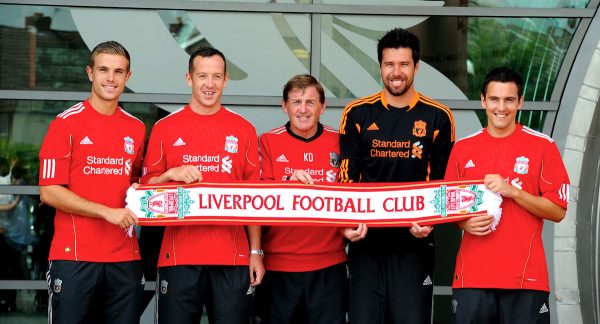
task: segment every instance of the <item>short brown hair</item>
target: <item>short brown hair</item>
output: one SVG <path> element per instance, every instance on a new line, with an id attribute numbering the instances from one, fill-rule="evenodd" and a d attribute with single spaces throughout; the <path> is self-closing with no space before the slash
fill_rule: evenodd
<path id="1" fill-rule="evenodd" d="M 211 57 L 213 56 L 217 56 L 221 57 L 225 65 L 225 71 L 223 72 L 227 73 L 227 63 L 224 54 L 220 51 L 214 48 L 210 47 L 200 47 L 195 51 L 191 54 L 188 63 L 188 71 L 190 74 L 193 72 L 194 64 L 194 59 L 199 56 L 205 58 Z"/>
<path id="2" fill-rule="evenodd" d="M 294 75 L 285 85 L 283 89 L 283 98 L 284 102 L 287 102 L 289 93 L 294 90 L 304 90 L 312 86 L 314 86 L 319 94 L 320 98 L 319 100 L 322 105 L 325 101 L 324 90 L 321 84 L 312 75 L 308 74 Z"/>
<path id="3" fill-rule="evenodd" d="M 96 57 L 100 54 L 106 54 L 119 55 L 124 56 L 127 60 L 127 72 L 130 68 L 130 56 L 127 50 L 119 43 L 115 41 L 107 41 L 99 44 L 95 46 L 90 57 L 89 67 L 94 68 L 94 61 Z"/>
<path id="4" fill-rule="evenodd" d="M 506 67 L 498 67 L 488 72 L 486 76 L 485 76 L 481 91 L 481 94 L 486 98 L 487 88 L 490 82 L 509 83 L 515 83 L 517 87 L 519 100 L 523 95 L 523 80 L 520 74 L 510 68 Z"/>

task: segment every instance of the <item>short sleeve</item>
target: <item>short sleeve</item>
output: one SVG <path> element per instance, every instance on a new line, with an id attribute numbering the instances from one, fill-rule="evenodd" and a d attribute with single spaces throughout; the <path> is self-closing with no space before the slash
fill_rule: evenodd
<path id="1" fill-rule="evenodd" d="M 443 178 L 448 165 L 448 161 L 455 139 L 455 129 L 453 116 L 451 111 L 447 109 L 441 120 L 437 135 L 433 141 L 433 148 L 430 157 L 430 165 L 429 180 L 439 180 Z"/>
<path id="2" fill-rule="evenodd" d="M 62 118 L 56 118 L 50 125 L 41 147 L 39 155 L 40 164 L 39 177 L 39 185 L 61 185 L 69 183 L 69 178 L 71 160 L 72 146 L 72 135 L 67 123 Z"/>
<path id="3" fill-rule="evenodd" d="M 540 173 L 539 189 L 542 196 L 550 200 L 561 207 L 566 209 L 569 198 L 570 181 L 567 172 L 556 144 L 552 142 L 543 153 L 542 162 L 542 167 Z"/>
<path id="4" fill-rule="evenodd" d="M 340 159 L 341 157 L 340 169 L 338 175 L 338 182 L 359 182 L 361 172 L 360 168 L 361 164 L 360 151 L 360 132 L 357 125 L 353 119 L 352 111 L 348 105 L 343 111 L 340 126 L 340 137 L 339 141 L 340 147 Z"/>
<path id="5" fill-rule="evenodd" d="M 447 164 L 445 171 L 444 181 L 452 181 L 461 179 L 461 172 L 458 161 L 459 159 L 459 153 L 460 145 L 455 145 L 451 151 Z"/>
<path id="6" fill-rule="evenodd" d="M 267 135 L 264 134 L 259 137 L 259 150 L 261 170 L 261 180 L 274 180 L 273 169 L 273 161 L 271 156 L 270 147 Z"/>

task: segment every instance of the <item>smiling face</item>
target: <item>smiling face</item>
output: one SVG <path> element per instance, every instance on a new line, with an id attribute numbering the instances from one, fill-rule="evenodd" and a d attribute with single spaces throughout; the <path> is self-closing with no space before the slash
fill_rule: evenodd
<path id="1" fill-rule="evenodd" d="M 320 116 L 325 110 L 325 103 L 321 104 L 320 94 L 314 86 L 310 86 L 304 89 L 293 89 L 288 92 L 288 97 L 287 102 L 282 100 L 282 107 L 284 111 L 289 117 L 292 132 L 296 135 L 305 138 L 309 138 L 315 135 L 317 131 Z"/>
<path id="2" fill-rule="evenodd" d="M 523 102 L 523 97 L 518 97 L 518 89 L 516 83 L 512 82 L 502 82 L 492 81 L 487 85 L 486 94 L 481 96 L 481 103 L 486 112 L 488 124 L 486 129 L 493 137 L 504 137 L 512 134 L 516 127 L 516 115 L 519 109 L 521 109 Z"/>
<path id="3" fill-rule="evenodd" d="M 398 48 L 387 48 L 383 49 L 380 70 L 381 75 L 384 85 L 384 91 L 389 102 L 394 104 L 394 99 L 404 99 L 406 94 L 412 96 L 414 77 L 418 70 L 419 65 L 414 63 L 411 49 L 406 47 L 402 47 Z"/>
<path id="4" fill-rule="evenodd" d="M 99 106 L 108 103 L 117 103 L 119 97 L 124 90 L 131 73 L 128 69 L 129 62 L 126 57 L 120 55 L 101 53 L 94 58 L 94 63 L 93 67 L 88 66 L 86 69 L 89 79 L 92 83 L 92 90 L 91 101 L 93 106 Z"/>
<path id="5" fill-rule="evenodd" d="M 225 63 L 221 57 L 217 55 L 206 57 L 198 56 L 194 58 L 192 71 L 186 74 L 187 83 L 192 89 L 192 98 L 190 102 L 190 107 L 197 113 L 207 115 L 213 114 L 217 112 L 221 106 L 221 102 L 222 94 L 228 80 L 228 76 L 225 70 Z"/>

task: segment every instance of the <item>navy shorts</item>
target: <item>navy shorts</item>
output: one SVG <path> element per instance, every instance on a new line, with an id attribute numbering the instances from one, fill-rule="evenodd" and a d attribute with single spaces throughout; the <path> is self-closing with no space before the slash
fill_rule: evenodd
<path id="1" fill-rule="evenodd" d="M 346 323 L 347 288 L 347 272 L 345 262 L 325 268 L 313 271 L 295 272 L 267 271 L 262 283 L 256 290 L 256 299 L 259 304 L 261 323 L 272 324 L 298 324 L 302 323 L 321 324 L 341 324 Z"/>
<path id="2" fill-rule="evenodd" d="M 47 275 L 49 297 L 48 314 L 49 322 L 70 324 L 75 323 L 138 323 L 142 312 L 142 298 L 145 282 L 142 271 L 142 267 L 139 261 L 104 263 L 57 260 L 49 262 L 49 268 Z"/>
<path id="3" fill-rule="evenodd" d="M 453 289 L 453 299 L 452 304 L 454 323 L 459 324 L 476 323 L 487 324 L 485 323 L 512 324 L 550 324 L 549 299 L 549 293 L 544 291 L 513 289 L 483 289 L 461 288 L 459 289 Z"/>
<path id="4" fill-rule="evenodd" d="M 156 286 L 156 300 L 157 304 L 156 323 L 199 323 L 204 308 L 205 306 L 210 324 L 248 324 L 249 320 L 253 289 L 250 288 L 249 266 L 216 266 L 182 265 L 178 266 L 160 267 L 158 271 Z"/>
<path id="5" fill-rule="evenodd" d="M 348 258 L 348 265 L 350 276 L 349 299 L 349 323 L 400 323 L 404 324 L 431 323 L 431 316 L 433 292 L 434 257 L 433 246 L 431 249 L 423 253 L 405 254 L 378 255 L 350 254 Z"/>

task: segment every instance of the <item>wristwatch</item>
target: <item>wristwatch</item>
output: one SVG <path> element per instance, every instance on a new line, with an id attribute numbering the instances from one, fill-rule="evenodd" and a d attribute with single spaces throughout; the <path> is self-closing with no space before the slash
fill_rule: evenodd
<path id="1" fill-rule="evenodd" d="M 250 255 L 260 255 L 262 258 L 264 255 L 264 251 L 261 249 L 252 249 L 249 251 Z"/>

